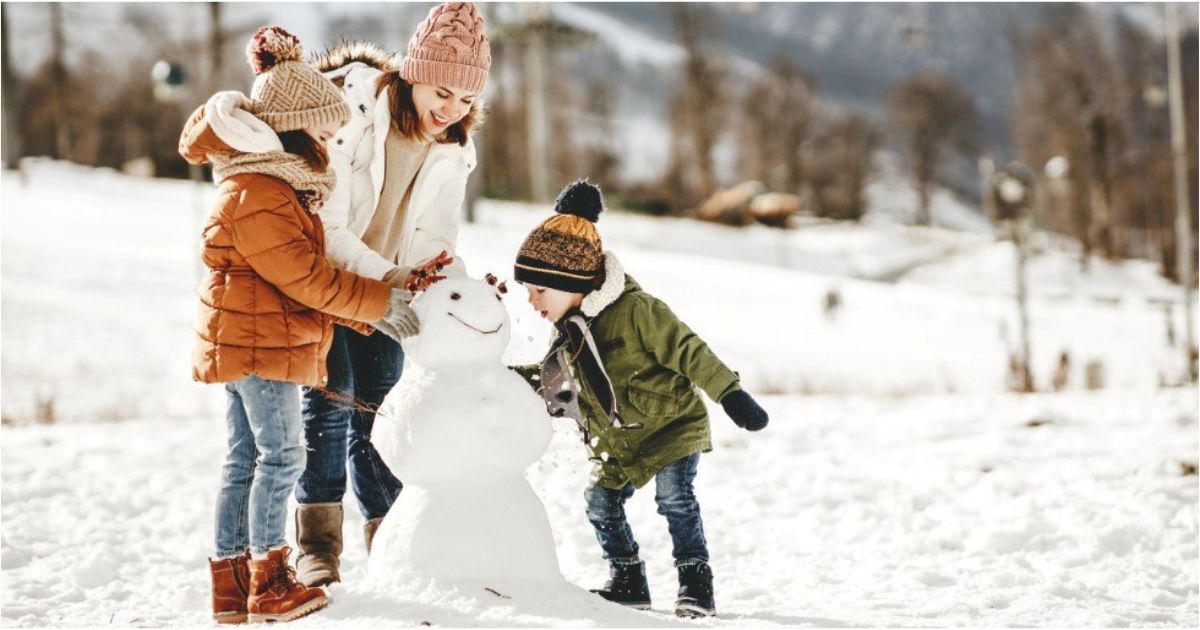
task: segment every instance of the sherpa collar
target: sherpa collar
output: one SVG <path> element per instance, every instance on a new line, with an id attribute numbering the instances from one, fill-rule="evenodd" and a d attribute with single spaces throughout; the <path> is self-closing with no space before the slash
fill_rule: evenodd
<path id="1" fill-rule="evenodd" d="M 583 299 L 580 308 L 584 315 L 590 318 L 598 315 L 606 308 L 616 301 L 624 291 L 626 280 L 626 273 L 613 251 L 606 251 L 604 255 L 604 261 L 605 279 L 601 287 L 588 293 Z"/>
<path id="2" fill-rule="evenodd" d="M 283 146 L 277 134 L 267 123 L 256 117 L 249 110 L 251 102 L 245 95 L 236 91 L 223 91 L 215 94 L 206 102 L 204 116 L 213 132 L 230 147 L 237 152 L 255 154 L 277 152 L 283 151 Z"/>

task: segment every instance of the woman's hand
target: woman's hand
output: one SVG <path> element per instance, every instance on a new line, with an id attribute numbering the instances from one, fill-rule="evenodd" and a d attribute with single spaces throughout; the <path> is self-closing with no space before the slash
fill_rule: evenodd
<path id="1" fill-rule="evenodd" d="M 423 291 L 436 282 L 447 278 L 442 275 L 436 275 L 455 260 L 443 249 L 437 256 L 411 270 L 402 288 L 414 293 Z"/>
<path id="2" fill-rule="evenodd" d="M 414 269 L 412 267 L 398 266 L 388 272 L 383 276 L 382 281 L 388 284 L 393 288 L 406 290 L 412 273 Z"/>

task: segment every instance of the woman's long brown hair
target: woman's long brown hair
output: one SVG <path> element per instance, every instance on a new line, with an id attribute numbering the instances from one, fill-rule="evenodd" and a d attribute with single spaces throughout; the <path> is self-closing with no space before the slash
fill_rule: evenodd
<path id="1" fill-rule="evenodd" d="M 420 139 L 419 118 L 412 97 L 412 85 L 400 76 L 399 71 L 387 71 L 380 76 L 376 85 L 376 96 L 386 89 L 388 98 L 392 123 L 401 134 L 410 139 Z M 484 116 L 483 98 L 478 95 L 472 103 L 466 116 L 446 129 L 436 140 L 440 143 L 465 145 L 471 131 L 483 122 Z"/>
<path id="2" fill-rule="evenodd" d="M 329 159 L 327 151 L 323 143 L 313 137 L 302 129 L 278 133 L 285 152 L 297 155 L 304 159 L 313 170 L 319 173 L 324 173 L 328 167 Z"/>

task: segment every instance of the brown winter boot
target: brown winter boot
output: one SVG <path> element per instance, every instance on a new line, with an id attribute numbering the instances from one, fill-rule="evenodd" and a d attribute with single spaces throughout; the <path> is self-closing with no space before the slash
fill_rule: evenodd
<path id="1" fill-rule="evenodd" d="M 296 562 L 298 581 L 309 587 L 317 587 L 340 581 L 339 568 L 340 564 L 339 557 L 343 547 L 342 529 L 343 525 L 343 508 L 341 503 L 325 503 L 299 504 L 295 514 L 297 542 L 300 553 Z"/>
<path id="2" fill-rule="evenodd" d="M 325 607 L 329 602 L 322 588 L 308 588 L 296 581 L 295 572 L 287 563 L 291 549 L 286 546 L 269 551 L 266 559 L 258 560 L 251 558 L 248 563 L 250 572 L 249 595 L 247 603 L 248 621 L 252 623 L 269 622 L 285 622 L 299 618 Z"/>
<path id="3" fill-rule="evenodd" d="M 380 518 L 372 519 L 366 522 L 363 527 L 364 539 L 368 556 L 370 555 L 373 539 L 379 527 L 383 521 L 383 517 Z"/>
<path id="4" fill-rule="evenodd" d="M 213 617 L 218 623 L 227 624 L 245 623 L 247 616 L 247 602 L 249 583 L 248 554 L 237 557 L 209 560 L 211 577 L 211 588 Z"/>

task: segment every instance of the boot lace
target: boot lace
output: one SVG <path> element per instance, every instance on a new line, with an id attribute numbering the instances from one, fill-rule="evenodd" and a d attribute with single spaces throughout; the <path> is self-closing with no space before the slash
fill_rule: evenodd
<path id="1" fill-rule="evenodd" d="M 267 587 L 272 591 L 281 594 L 285 594 L 298 585 L 295 578 L 296 574 L 296 570 L 284 561 L 281 567 L 277 567 L 272 573 Z"/>

